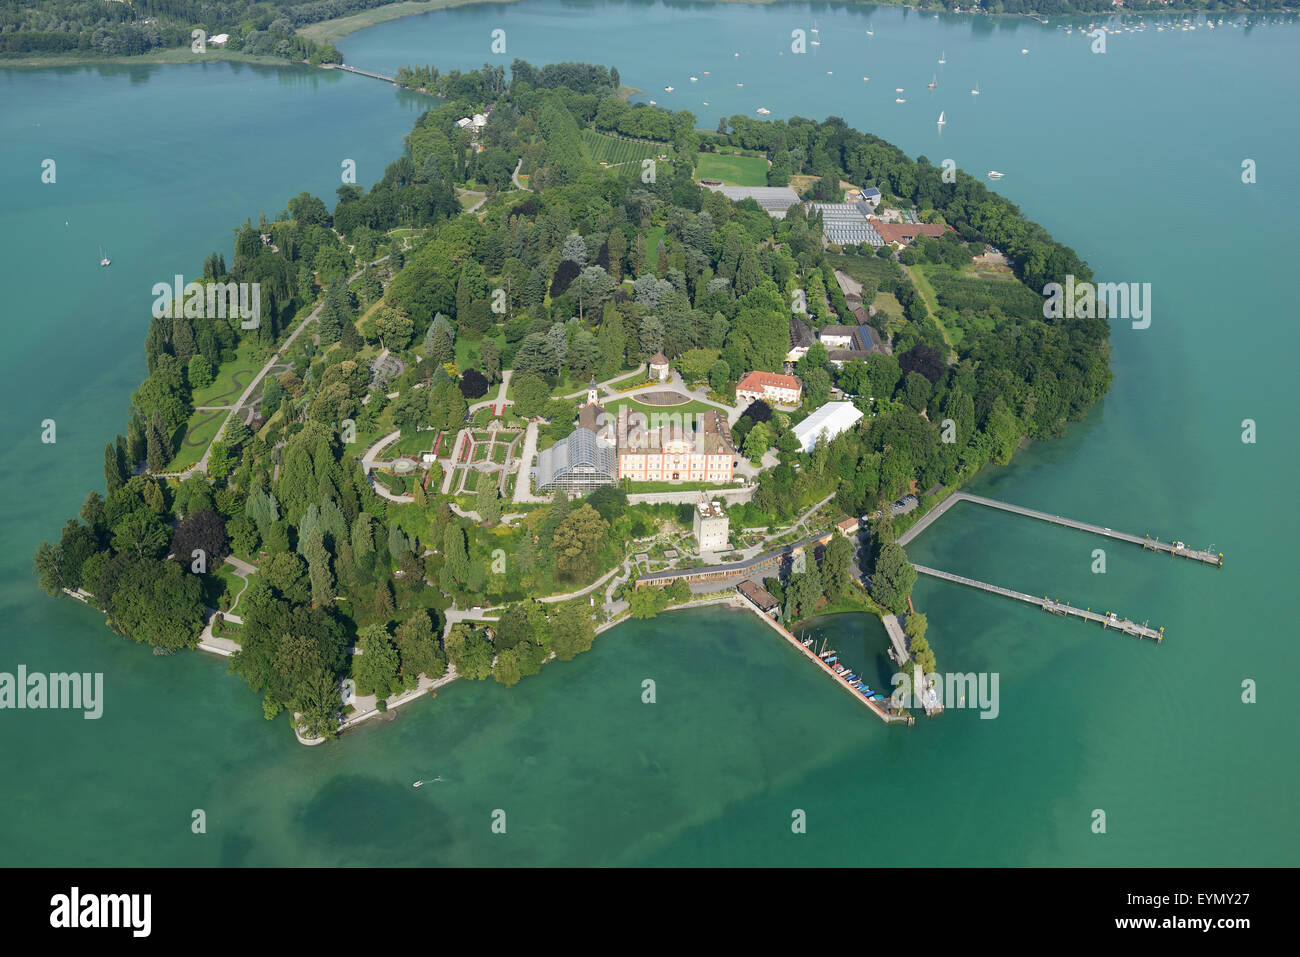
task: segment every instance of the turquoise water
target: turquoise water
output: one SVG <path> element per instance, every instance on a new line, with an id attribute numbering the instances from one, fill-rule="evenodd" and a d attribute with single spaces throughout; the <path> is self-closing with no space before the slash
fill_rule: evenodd
<path id="1" fill-rule="evenodd" d="M 1166 626 L 1159 648 L 950 584 L 922 579 L 914 593 L 943 670 L 1000 673 L 1000 717 L 956 710 L 908 730 L 880 725 L 750 617 L 726 610 L 680 613 L 608 632 L 590 653 L 512 688 L 461 682 L 331 746 L 305 750 L 219 662 L 195 653 L 160 659 L 110 636 L 94 611 L 43 597 L 30 576 L 30 554 L 101 480 L 102 444 L 121 428 L 128 395 L 143 374 L 142 341 L 151 283 L 195 268 L 243 217 L 277 210 L 302 188 L 330 197 L 342 158 L 357 158 L 361 183 L 378 179 L 420 104 L 366 78 L 220 65 L 0 72 L 1 169 L 10 186 L 0 207 L 0 275 L 5 281 L 3 508 L 0 669 L 104 671 L 107 710 L 96 723 L 60 713 L 0 712 L 0 745 L 15 771 L 4 779 L 3 863 L 448 864 L 1295 864 L 1296 712 L 1284 675 L 1296 672 L 1290 547 L 1300 531 L 1287 482 L 1300 465 L 1288 427 L 1296 406 L 1290 252 L 1300 190 L 1291 172 L 1300 137 L 1282 108 L 1300 95 L 1295 25 L 1112 36 L 1104 56 L 1054 24 L 930 16 L 886 8 L 538 2 L 428 14 L 376 27 L 341 41 L 348 63 L 381 71 L 416 62 L 467 70 L 489 59 L 490 30 L 507 29 L 508 60 L 601 60 L 664 106 L 694 109 L 703 127 L 732 112 L 839 116 L 916 154 L 1008 175 L 996 187 L 1088 260 L 1100 279 L 1152 283 L 1152 327 L 1112 326 L 1114 390 L 1066 439 L 1031 447 L 971 490 L 1064 515 L 1225 552 L 1220 571 L 961 503 L 910 547 L 916 561 Z M 883 676 L 888 674 L 878 622 L 843 616 L 813 623 Z M 790 31 L 815 22 L 822 45 L 802 57 L 790 53 Z M 58 160 L 58 184 L 39 184 L 41 158 Z M 39 443 L 40 420 L 57 419 L 57 445 Z M 190 834 L 192 809 L 208 811 L 208 834 Z M 1242 680 L 1259 682 L 1259 704 L 1240 703 Z M 1240 442 L 1242 419 L 1258 421 L 1258 444 Z M 791 834 L 792 810 L 808 812 L 808 834 Z M 1258 163 L 1258 183 L 1240 183 L 1242 159 Z M 1108 834 L 1089 832 L 1095 808 L 1107 811 Z M 413 792 L 409 781 L 440 774 L 446 783 Z M 507 812 L 507 835 L 490 833 L 494 810 Z M 1091 573 L 1096 547 L 1106 548 L 1107 574 Z M 656 681 L 657 703 L 641 703 L 643 679 Z M 101 242 L 115 261 L 111 271 L 94 266 Z"/>

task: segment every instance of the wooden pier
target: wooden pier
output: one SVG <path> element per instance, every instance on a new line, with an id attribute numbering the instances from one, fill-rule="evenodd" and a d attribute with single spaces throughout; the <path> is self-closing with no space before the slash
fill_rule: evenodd
<path id="1" fill-rule="evenodd" d="M 1139 536 L 1007 503 L 962 492 L 954 492 L 922 518 L 918 523 L 898 537 L 898 544 L 904 546 L 916 537 L 936 519 L 959 501 L 966 501 L 1057 525 L 1139 545 L 1148 550 L 1167 553 L 1176 557 L 1183 557 L 1222 568 L 1223 554 L 1191 548 L 1179 541 L 1163 542 L 1149 535 Z"/>
<path id="2" fill-rule="evenodd" d="M 914 565 L 916 572 L 1026 602 L 1038 606 L 1043 610 L 1057 615 L 1077 617 L 1098 623 L 1107 629 L 1114 629 L 1137 638 L 1148 638 L 1160 642 L 1164 635 L 1163 628 L 1155 629 L 1144 623 L 1140 624 L 1112 613 L 1103 614 L 1084 609 L 1046 597 L 1038 597 L 921 565 Z"/>

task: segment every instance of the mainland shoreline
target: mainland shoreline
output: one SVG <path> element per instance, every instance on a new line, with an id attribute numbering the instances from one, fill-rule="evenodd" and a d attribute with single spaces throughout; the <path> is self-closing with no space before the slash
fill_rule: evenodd
<path id="1" fill-rule="evenodd" d="M 332 44 L 362 30 L 408 17 L 471 5 L 512 5 L 524 0 L 402 0 L 396 3 L 306 25 L 295 31 L 296 35 L 315 42 Z M 128 56 L 62 54 L 0 58 L 0 68 L 30 69 L 69 66 L 136 63 L 152 65 L 194 62 L 195 57 L 185 45 Z M 202 59 L 280 67 L 308 65 L 307 61 L 287 60 L 281 57 L 249 55 L 217 48 L 203 54 Z M 979 11 L 959 15 L 1002 19 L 1028 19 L 1042 24 L 1053 18 L 1063 21 L 1103 19 L 1117 15 L 1115 11 L 1104 13 L 1065 13 L 1046 16 L 1040 13 L 991 13 Z M 1193 4 L 1171 4 L 1163 10 L 1136 12 L 1116 8 L 1119 16 L 1145 17 L 1149 14 L 1153 19 L 1208 15 L 1210 11 Z M 918 4 L 878 1 L 859 5 L 895 8 L 924 14 L 955 15 L 946 9 L 923 9 Z M 1297 14 L 1297 8 L 1279 6 L 1236 12 L 1232 15 Z M 791 0 L 706 0 L 712 3 L 757 6 L 770 6 Z"/>

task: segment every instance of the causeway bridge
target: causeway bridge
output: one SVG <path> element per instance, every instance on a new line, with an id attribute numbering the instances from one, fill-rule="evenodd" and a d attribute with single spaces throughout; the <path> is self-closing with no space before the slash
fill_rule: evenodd
<path id="1" fill-rule="evenodd" d="M 1103 614 L 1045 597 L 1039 597 L 917 564 L 913 566 L 919 573 L 1033 604 L 1048 612 L 1063 616 L 1071 616 L 1098 623 L 1108 629 L 1115 629 L 1137 638 L 1147 638 L 1160 642 L 1163 637 L 1163 628 L 1158 629 L 1123 618 L 1114 613 Z"/>
<path id="2" fill-rule="evenodd" d="M 963 492 L 954 492 L 913 526 L 898 537 L 898 544 L 904 546 L 914 539 L 934 521 L 959 501 L 966 501 L 1057 525 L 1139 545 L 1148 550 L 1167 553 L 1173 556 L 1186 558 L 1222 568 L 1223 557 L 1221 553 L 1191 548 L 1180 541 L 1164 542 L 1150 536 L 1139 536 L 1076 520 Z"/>
<path id="3" fill-rule="evenodd" d="M 344 71 L 373 78 L 392 83 L 395 83 L 395 77 L 359 69 L 351 66 L 339 64 L 334 64 L 330 68 Z"/>

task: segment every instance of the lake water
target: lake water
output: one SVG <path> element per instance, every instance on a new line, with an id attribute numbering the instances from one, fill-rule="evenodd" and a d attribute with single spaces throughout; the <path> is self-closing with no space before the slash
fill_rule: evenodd
<path id="1" fill-rule="evenodd" d="M 221 662 L 199 653 L 160 658 L 111 636 L 95 611 L 44 597 L 30 574 L 30 555 L 101 481 L 102 446 L 122 427 L 128 397 L 144 373 L 142 344 L 154 282 L 195 271 L 212 248 L 230 254 L 232 227 L 306 188 L 332 202 L 342 160 L 356 159 L 360 183 L 376 180 L 425 101 L 362 77 L 226 65 L 0 71 L 1 169 L 9 186 L 0 205 L 0 272 L 6 290 L 0 483 L 6 547 L 0 555 L 0 671 L 104 671 L 106 705 L 100 721 L 54 712 L 0 712 L 0 744 L 12 770 L 1 784 L 0 861 L 9 864 L 1036 864 L 1147 865 L 1295 864 L 1296 709 L 1283 676 L 1296 671 L 1291 546 L 1300 530 L 1287 482 L 1300 465 L 1288 428 L 1297 407 L 1295 302 L 1287 286 L 1300 188 L 1292 174 L 1300 136 L 1279 107 L 1300 95 L 1294 24 L 1117 34 L 1101 56 L 1056 23 L 925 15 L 893 8 L 530 2 L 456 9 L 384 24 L 341 41 L 348 64 L 385 73 L 402 64 L 469 69 L 484 62 L 590 60 L 618 66 L 624 82 L 712 127 L 730 113 L 842 117 L 915 155 L 1008 174 L 996 187 L 1089 261 L 1100 280 L 1152 283 L 1151 328 L 1112 324 L 1114 389 L 1086 422 L 977 481 L 971 490 L 1059 514 L 1225 552 L 1221 571 L 961 503 L 908 549 L 925 564 L 1165 626 L 1168 644 L 1143 643 L 947 583 L 921 580 L 914 593 L 943 670 L 1000 674 L 998 719 L 959 709 L 910 729 L 882 726 L 748 615 L 714 609 L 615 628 L 590 653 L 511 688 L 462 682 L 326 747 L 305 750 Z M 878 622 L 841 615 L 812 624 L 879 677 L 888 679 Z M 793 54 L 790 31 L 817 27 L 821 45 Z M 56 419 L 58 443 L 40 443 L 42 419 Z M 488 49 L 495 28 L 507 30 L 504 59 Z M 57 160 L 57 184 L 39 182 L 44 158 Z M 190 833 L 194 808 L 207 811 L 208 834 Z M 808 813 L 807 834 L 790 833 L 794 809 Z M 1242 443 L 1242 420 L 1257 421 L 1258 443 Z M 1241 703 L 1245 680 L 1258 681 L 1258 704 Z M 1241 183 L 1243 159 L 1257 163 L 1258 183 Z M 1094 809 L 1106 811 L 1107 834 L 1090 832 Z M 489 829 L 496 810 L 506 811 L 506 835 Z M 1097 547 L 1105 548 L 1107 573 L 1091 572 Z M 109 271 L 95 265 L 101 243 L 115 262 Z M 656 703 L 642 703 L 644 680 L 654 680 Z M 416 791 L 408 783 L 437 775 L 445 781 Z"/>

